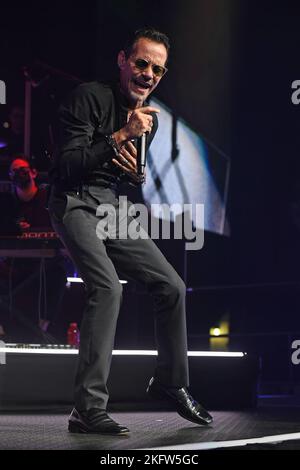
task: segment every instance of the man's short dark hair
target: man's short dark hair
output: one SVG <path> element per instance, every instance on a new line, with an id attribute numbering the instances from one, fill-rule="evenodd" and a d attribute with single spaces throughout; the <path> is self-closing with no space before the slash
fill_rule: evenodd
<path id="1" fill-rule="evenodd" d="M 129 57 L 136 42 L 141 38 L 146 38 L 153 41 L 164 45 L 167 51 L 167 54 L 169 54 L 170 47 L 170 43 L 169 39 L 167 35 L 151 27 L 139 29 L 132 34 L 127 40 L 124 47 L 124 50 L 127 58 Z"/>

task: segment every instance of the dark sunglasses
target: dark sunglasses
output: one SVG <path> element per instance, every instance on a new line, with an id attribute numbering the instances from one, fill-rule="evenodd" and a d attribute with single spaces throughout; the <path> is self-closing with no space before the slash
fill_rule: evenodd
<path id="1" fill-rule="evenodd" d="M 152 64 L 144 59 L 136 59 L 134 62 L 135 66 L 140 70 L 144 70 L 146 69 L 151 65 L 154 75 L 158 77 L 163 77 L 168 70 L 166 67 L 154 64 Z"/>

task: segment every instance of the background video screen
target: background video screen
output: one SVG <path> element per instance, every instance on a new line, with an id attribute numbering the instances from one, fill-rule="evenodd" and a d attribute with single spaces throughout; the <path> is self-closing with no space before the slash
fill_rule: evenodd
<path id="1" fill-rule="evenodd" d="M 193 221 L 196 228 L 224 235 L 229 235 L 229 225 L 226 219 L 226 204 L 230 165 L 229 160 L 224 154 L 198 134 L 186 123 L 180 118 L 174 116 L 171 111 L 162 103 L 155 99 L 150 102 L 161 110 L 158 116 L 159 122 L 159 127 L 147 156 L 147 180 L 143 188 L 143 196 L 146 204 L 191 204 Z M 196 204 L 204 204 L 204 227 L 198 226 L 200 222 L 196 220 L 194 208 Z M 153 216 L 164 216 L 160 213 L 155 214 L 156 209 L 154 205 Z M 171 216 L 179 215 L 172 211 Z"/>

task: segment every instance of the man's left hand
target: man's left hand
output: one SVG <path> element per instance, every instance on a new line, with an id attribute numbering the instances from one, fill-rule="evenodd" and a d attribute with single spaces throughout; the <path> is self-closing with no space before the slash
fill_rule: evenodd
<path id="1" fill-rule="evenodd" d="M 115 164 L 131 178 L 132 178 L 134 182 L 139 183 L 143 182 L 146 176 L 141 176 L 137 175 L 137 150 L 133 143 L 128 141 L 120 148 L 119 154 L 117 158 L 112 159 L 112 162 Z"/>

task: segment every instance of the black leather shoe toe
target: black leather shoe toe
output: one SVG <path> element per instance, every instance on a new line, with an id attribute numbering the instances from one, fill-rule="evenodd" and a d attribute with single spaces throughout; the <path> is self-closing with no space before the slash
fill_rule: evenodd
<path id="1" fill-rule="evenodd" d="M 85 412 L 80 412 L 74 408 L 71 413 L 69 419 L 69 423 L 68 430 L 72 433 L 93 433 L 111 435 L 124 435 L 129 433 L 129 429 L 126 427 L 117 423 L 106 414 L 108 413 L 104 410 L 94 408 L 89 410 Z"/>
<path id="2" fill-rule="evenodd" d="M 174 405 L 175 409 L 181 417 L 197 424 L 204 425 L 208 425 L 213 421 L 213 417 L 195 400 L 193 398 L 185 387 L 177 389 L 175 388 L 168 388 L 162 385 L 152 378 L 149 383 L 147 390 L 148 395 L 155 399 L 166 400 Z"/>

